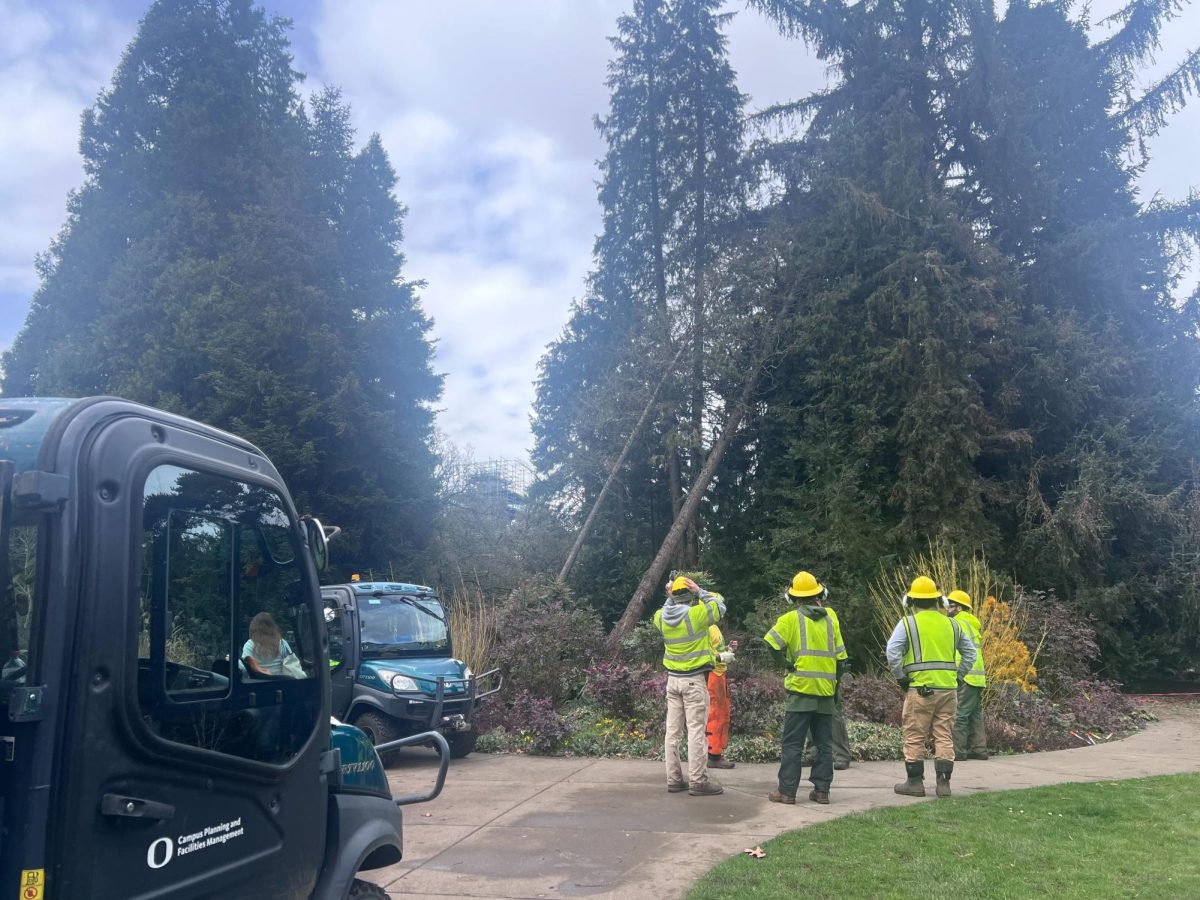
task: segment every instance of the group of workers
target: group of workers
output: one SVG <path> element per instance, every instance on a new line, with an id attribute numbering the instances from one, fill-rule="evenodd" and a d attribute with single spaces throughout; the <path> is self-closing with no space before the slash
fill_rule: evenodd
<path id="1" fill-rule="evenodd" d="M 923 797 L 926 745 L 931 738 L 935 749 L 935 794 L 948 798 L 955 759 L 988 759 L 981 701 L 985 680 L 980 621 L 972 614 L 972 597 L 958 589 L 944 596 L 931 577 L 918 576 L 902 599 L 903 612 L 886 645 L 887 664 L 904 694 L 902 718 L 906 780 L 895 785 L 898 794 Z M 786 696 L 778 786 L 766 796 L 773 803 L 795 804 L 804 765 L 811 766 L 809 801 L 828 805 L 834 770 L 849 768 L 851 754 L 838 690 L 848 663 L 837 613 L 827 605 L 828 591 L 810 572 L 797 572 L 786 594 L 797 605 L 781 616 L 763 638 L 784 674 Z M 738 642 L 724 643 L 718 624 L 727 611 L 722 595 L 701 588 L 694 580 L 682 575 L 670 581 L 664 606 L 654 614 L 654 624 L 663 637 L 667 707 L 665 753 L 668 792 L 707 796 L 723 794 L 723 787 L 707 773 L 710 768 L 727 769 L 735 767 L 724 755 L 728 741 L 730 700 L 725 676 Z M 686 739 L 687 773 L 683 771 L 679 745 Z M 813 752 L 805 757 L 806 740 Z"/>

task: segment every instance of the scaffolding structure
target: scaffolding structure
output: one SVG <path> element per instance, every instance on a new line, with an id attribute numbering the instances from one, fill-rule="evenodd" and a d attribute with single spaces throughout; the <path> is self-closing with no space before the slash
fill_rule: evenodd
<path id="1" fill-rule="evenodd" d="M 479 462 L 468 462 L 455 466 L 451 471 L 447 480 L 447 492 L 452 502 L 464 502 L 468 495 L 472 504 L 480 513 L 510 519 L 524 506 L 527 493 L 535 478 L 532 468 L 525 462 L 515 459 L 496 459 Z"/>

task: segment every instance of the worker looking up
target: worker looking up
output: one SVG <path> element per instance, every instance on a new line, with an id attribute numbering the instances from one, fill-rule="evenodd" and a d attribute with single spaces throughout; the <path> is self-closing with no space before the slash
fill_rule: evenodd
<path id="1" fill-rule="evenodd" d="M 670 583 L 664 607 L 655 613 L 652 621 L 664 638 L 663 664 L 668 674 L 666 689 L 667 710 L 664 754 L 669 792 L 681 792 L 686 788 L 692 796 L 723 794 L 723 786 L 707 777 L 706 727 L 709 703 L 707 677 L 716 660 L 707 630 L 725 615 L 725 604 L 721 596 L 704 590 L 691 578 L 677 577 Z M 686 731 L 688 758 L 688 780 L 684 780 L 678 746 Z"/>
<path id="2" fill-rule="evenodd" d="M 983 716 L 982 699 L 986 681 L 980 621 L 972 614 L 972 597 L 960 590 L 954 590 L 947 597 L 949 614 L 970 637 L 977 651 L 976 658 L 962 685 L 958 689 L 956 718 L 954 728 L 954 742 L 956 758 L 965 758 L 975 760 L 987 760 L 989 756 L 987 749 L 986 730 Z"/>
<path id="3" fill-rule="evenodd" d="M 787 592 L 788 596 L 801 605 L 780 617 L 763 639 L 775 652 L 776 660 L 788 671 L 784 683 L 787 695 L 778 788 L 767 794 L 771 802 L 794 804 L 802 770 L 804 745 L 807 734 L 812 733 L 818 755 L 809 775 L 813 788 L 808 799 L 827 805 L 833 776 L 832 724 L 837 683 L 847 657 L 837 616 L 822 606 L 828 592 L 811 573 L 799 571 Z"/>
<path id="4" fill-rule="evenodd" d="M 889 668 L 905 693 L 902 715 L 904 750 L 907 780 L 895 785 L 895 793 L 925 797 L 924 772 L 925 743 L 932 734 L 935 745 L 936 794 L 939 798 L 951 796 L 950 780 L 954 765 L 953 726 L 957 708 L 956 689 L 974 663 L 976 651 L 972 640 L 957 623 L 942 613 L 943 597 L 931 577 L 918 576 L 902 601 L 906 614 L 898 622 L 887 644 L 886 653 Z"/>

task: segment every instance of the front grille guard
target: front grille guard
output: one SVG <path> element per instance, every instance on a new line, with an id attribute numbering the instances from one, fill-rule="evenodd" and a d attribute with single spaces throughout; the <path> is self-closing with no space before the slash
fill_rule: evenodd
<path id="1" fill-rule="evenodd" d="M 476 705 L 479 701 L 500 691 L 503 685 L 503 677 L 498 667 L 486 672 L 464 678 L 448 678 L 444 676 L 428 677 L 398 674 L 392 677 L 389 683 L 394 695 L 411 700 L 412 691 L 400 691 L 395 686 L 395 680 L 402 677 L 410 679 L 419 684 L 426 683 L 435 685 L 433 705 L 424 724 L 429 728 L 435 728 L 442 724 L 442 714 L 446 700 L 446 689 L 448 685 L 461 684 L 466 686 L 465 694 L 452 696 L 452 702 L 466 701 L 461 714 L 465 722 L 470 721 Z M 479 683 L 492 677 L 496 678 L 495 686 L 485 690 L 479 690 Z M 423 694 L 422 702 L 430 702 Z"/>

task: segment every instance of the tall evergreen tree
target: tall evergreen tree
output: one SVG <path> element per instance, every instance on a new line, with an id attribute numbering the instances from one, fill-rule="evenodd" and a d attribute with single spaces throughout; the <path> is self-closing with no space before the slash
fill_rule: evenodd
<path id="1" fill-rule="evenodd" d="M 1131 677 L 1145 664 L 1180 666 L 1197 635 L 1195 454 L 1199 373 L 1196 308 L 1172 298 L 1174 235 L 1196 235 L 1193 204 L 1138 206 L 1128 152 L 1195 88 L 1195 53 L 1144 96 L 1133 96 L 1133 78 L 1178 4 L 1135 0 L 1118 17 L 1115 37 L 1093 45 L 1065 4 L 1012 2 L 999 17 L 991 4 L 972 2 L 852 3 L 757 0 L 785 31 L 808 39 L 840 76 L 830 88 L 786 110 L 812 117 L 807 132 L 782 147 L 786 190 L 772 211 L 796 222 L 799 265 L 818 289 L 796 321 L 798 349 L 780 366 L 779 390 L 755 430 L 751 464 L 761 474 L 742 512 L 768 549 L 760 568 L 787 568 L 787 558 L 816 559 L 850 583 L 872 577 L 872 558 L 913 550 L 935 535 L 987 550 L 1029 587 L 1049 588 L 1098 615 L 1107 627 L 1103 649 L 1119 673 Z"/>
<path id="2" fill-rule="evenodd" d="M 41 282 L 24 328 L 4 359 L 6 395 L 116 393 L 239 432 L 259 444 L 278 465 L 302 505 L 347 528 L 346 540 L 334 548 L 347 564 L 417 565 L 435 512 L 430 404 L 440 393 L 440 380 L 432 372 L 427 320 L 401 274 L 401 209 L 394 196 L 395 176 L 376 137 L 355 155 L 347 113 L 335 92 L 317 97 L 311 122 L 300 102 L 283 20 L 268 17 L 248 0 L 184 0 L 151 6 L 107 89 L 84 115 L 81 142 L 87 181 L 71 198 L 68 221 L 40 265 Z"/>
<path id="3" fill-rule="evenodd" d="M 677 358 L 685 363 L 663 389 L 659 411 L 631 451 L 620 491 L 613 498 L 611 512 L 598 516 L 596 536 L 585 549 L 579 577 L 621 603 L 683 504 L 684 494 L 703 462 L 703 413 L 712 400 L 706 360 L 713 350 L 705 325 L 707 310 L 720 294 L 706 286 L 721 258 L 720 247 L 741 204 L 742 98 L 727 61 L 723 28 L 727 20 L 710 0 L 637 0 L 631 13 L 620 18 L 608 83 L 612 93 L 609 114 L 597 123 L 607 145 L 599 194 L 605 224 L 596 245 L 596 267 L 585 299 L 574 308 L 567 328 L 543 359 L 535 415 L 535 463 L 552 478 L 547 485 L 585 517 L 663 372 Z M 683 555 L 695 557 L 695 537 Z M 690 352 L 678 357 L 679 345 L 690 344 Z M 631 547 L 627 535 L 638 535 Z"/>

